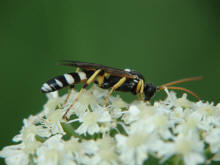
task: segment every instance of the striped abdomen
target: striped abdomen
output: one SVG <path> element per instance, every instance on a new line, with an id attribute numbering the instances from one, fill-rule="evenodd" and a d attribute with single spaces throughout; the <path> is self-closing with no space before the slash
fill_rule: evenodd
<path id="1" fill-rule="evenodd" d="M 87 76 L 85 72 L 76 72 L 72 73 L 66 73 L 66 74 L 55 77 L 43 84 L 41 88 L 41 92 L 46 93 L 52 92 L 63 88 L 67 86 L 70 86 L 83 81 L 87 80 Z"/>

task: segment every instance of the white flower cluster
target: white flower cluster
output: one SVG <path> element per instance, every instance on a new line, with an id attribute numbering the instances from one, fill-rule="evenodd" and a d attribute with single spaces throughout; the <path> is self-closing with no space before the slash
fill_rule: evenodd
<path id="1" fill-rule="evenodd" d="M 4 157 L 7 165 L 27 165 L 31 164 L 36 165 L 108 165 L 112 164 L 129 165 L 140 165 L 152 162 L 151 164 L 184 164 L 188 165 L 209 164 L 215 161 L 220 161 L 220 104 L 215 106 L 209 103 L 197 102 L 192 102 L 187 99 L 185 93 L 181 98 L 177 98 L 174 92 L 167 92 L 168 96 L 166 100 L 156 102 L 152 105 L 141 101 L 135 101 L 130 104 L 126 103 L 118 96 L 111 96 L 108 107 L 104 107 L 104 99 L 108 91 L 99 88 L 94 85 L 91 89 L 85 91 L 68 114 L 68 121 L 63 120 L 62 116 L 77 95 L 77 91 L 72 91 L 69 100 L 66 105 L 63 105 L 66 95 L 59 97 L 57 91 L 48 95 L 48 101 L 44 106 L 43 111 L 36 115 L 24 120 L 24 125 L 19 134 L 12 139 L 17 144 L 4 147 L 0 152 L 0 157 Z"/>

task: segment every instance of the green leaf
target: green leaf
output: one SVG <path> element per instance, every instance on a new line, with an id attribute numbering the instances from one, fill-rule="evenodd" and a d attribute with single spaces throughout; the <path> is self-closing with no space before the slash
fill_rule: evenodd
<path id="1" fill-rule="evenodd" d="M 109 133 L 111 137 L 114 137 L 118 132 L 115 128 L 111 128 Z"/>
<path id="2" fill-rule="evenodd" d="M 127 132 L 125 130 L 121 124 L 117 124 L 117 128 L 121 134 L 122 134 L 126 136 L 128 136 Z"/>
<path id="3" fill-rule="evenodd" d="M 35 135 L 35 139 L 40 142 L 42 143 L 46 141 L 48 138 L 46 137 L 42 137 L 38 135 Z"/>
<path id="4" fill-rule="evenodd" d="M 161 164 L 164 165 L 184 165 L 184 161 L 182 157 L 183 156 L 177 155 L 173 155 L 175 156 L 170 157 L 168 160 Z"/>
<path id="5" fill-rule="evenodd" d="M 72 136 L 76 137 L 80 137 L 79 136 L 76 132 L 75 134 L 75 130 L 76 128 L 70 124 L 62 123 L 61 124 L 61 125 L 63 129 L 66 134 L 66 135 L 63 136 L 64 141 L 65 140 L 69 140 Z"/>
<path id="6" fill-rule="evenodd" d="M 87 133 L 85 135 L 81 135 L 75 132 L 75 130 L 79 127 L 81 123 L 77 121 L 70 124 L 62 123 L 61 124 L 61 125 L 63 129 L 66 134 L 66 135 L 63 136 L 64 141 L 65 140 L 69 140 L 72 136 L 80 139 L 80 140 L 84 139 L 89 140 L 93 139 L 96 140 L 100 138 L 102 138 L 102 133 L 96 133 L 93 135 L 91 135 Z"/>
<path id="7" fill-rule="evenodd" d="M 91 112 L 93 112 L 91 105 L 89 103 L 88 108 L 88 110 Z"/>
<path id="8" fill-rule="evenodd" d="M 37 155 L 29 154 L 29 160 L 28 165 L 37 165 L 34 161 L 34 157 L 37 157 L 35 156 Z"/>
<path id="9" fill-rule="evenodd" d="M 159 161 L 160 160 L 156 158 L 150 155 L 149 155 L 148 159 L 144 161 L 143 165 L 160 165 Z"/>

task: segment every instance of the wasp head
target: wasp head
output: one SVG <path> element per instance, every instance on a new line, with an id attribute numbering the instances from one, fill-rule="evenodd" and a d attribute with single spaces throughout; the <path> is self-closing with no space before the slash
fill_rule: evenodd
<path id="1" fill-rule="evenodd" d="M 155 93 L 157 89 L 152 83 L 147 83 L 146 85 L 145 83 L 144 89 L 145 97 L 145 101 L 149 101 L 153 96 Z"/>

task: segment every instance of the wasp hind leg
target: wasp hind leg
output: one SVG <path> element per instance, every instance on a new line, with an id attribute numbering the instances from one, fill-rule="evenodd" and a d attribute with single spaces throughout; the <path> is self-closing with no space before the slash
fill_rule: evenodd
<path id="1" fill-rule="evenodd" d="M 69 98 L 71 93 L 74 88 L 74 84 L 73 84 L 69 86 L 68 92 L 66 97 L 64 101 L 64 104 L 63 105 L 65 106 Z M 79 69 L 81 68 L 77 67 L 75 72 L 77 73 L 81 70 Z"/>
<path id="2" fill-rule="evenodd" d="M 120 87 L 126 80 L 126 77 L 124 77 L 120 79 L 111 89 L 108 93 L 108 95 L 106 97 L 104 102 L 105 106 L 106 107 L 108 103 L 109 98 L 113 91 Z"/>
<path id="3" fill-rule="evenodd" d="M 66 97 L 64 101 L 64 104 L 62 105 L 66 105 L 66 104 L 69 99 L 70 95 L 74 88 L 74 85 L 71 85 L 68 90 L 67 96 Z"/>
<path id="4" fill-rule="evenodd" d="M 99 69 L 95 71 L 92 75 L 91 77 L 90 75 L 90 77 L 83 86 L 73 102 L 68 108 L 65 113 L 64 112 L 63 119 L 67 120 L 65 119 L 67 119 L 67 114 L 70 110 L 75 104 L 78 100 L 83 91 L 85 90 L 88 85 L 94 81 L 97 76 L 101 71 L 101 69 Z"/>

